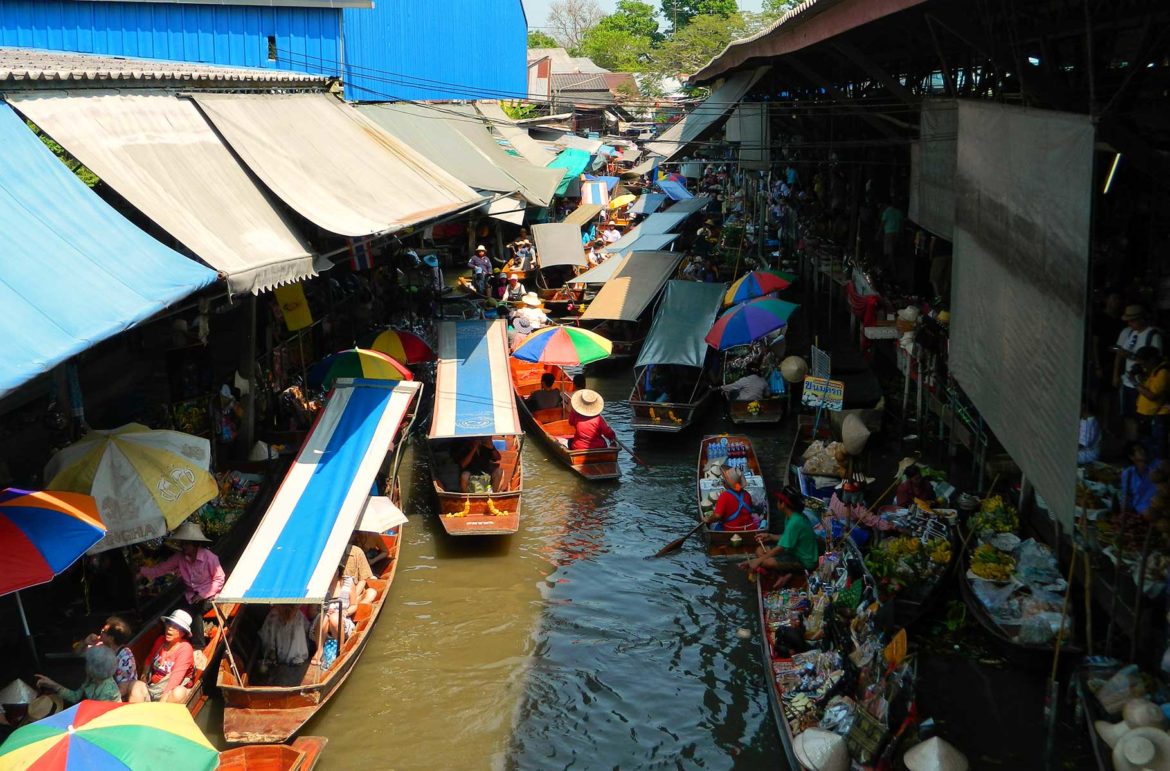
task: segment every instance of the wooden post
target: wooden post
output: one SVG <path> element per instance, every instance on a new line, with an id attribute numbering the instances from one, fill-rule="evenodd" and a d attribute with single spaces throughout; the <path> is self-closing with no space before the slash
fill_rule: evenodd
<path id="1" fill-rule="evenodd" d="M 238 454 L 241 459 L 247 459 L 255 442 L 256 415 L 255 414 L 256 400 L 255 396 L 257 387 L 256 374 L 257 298 L 256 294 L 250 294 L 247 301 L 248 305 L 246 310 L 247 324 L 244 347 L 243 371 L 241 375 L 248 385 L 248 391 L 244 396 L 244 418 L 241 433 L 241 446 Z"/>

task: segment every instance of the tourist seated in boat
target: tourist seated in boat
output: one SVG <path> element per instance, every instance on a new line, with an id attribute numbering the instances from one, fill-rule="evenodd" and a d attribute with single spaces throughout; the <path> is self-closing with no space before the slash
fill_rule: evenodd
<path id="1" fill-rule="evenodd" d="M 130 625 L 123 619 L 117 616 L 110 616 L 98 632 L 89 634 L 82 640 L 74 645 L 75 652 L 79 654 L 95 646 L 105 646 L 115 652 L 116 663 L 113 677 L 118 686 L 123 699 L 127 697 L 134 682 L 138 679 L 137 664 L 134 654 L 128 644 L 133 635 Z"/>
<path id="2" fill-rule="evenodd" d="M 671 377 L 667 367 L 660 365 L 647 365 L 643 380 L 643 399 L 648 402 L 667 403 L 672 401 L 671 394 Z"/>
<path id="3" fill-rule="evenodd" d="M 761 533 L 756 536 L 758 545 L 756 556 L 739 564 L 741 568 L 747 571 L 768 571 L 785 574 L 796 573 L 814 569 L 819 561 L 819 548 L 813 528 L 793 497 L 783 491 L 775 495 L 777 508 L 784 523 L 783 534 Z M 770 543 L 777 545 L 769 548 Z"/>
<path id="4" fill-rule="evenodd" d="M 529 395 L 525 401 L 527 407 L 534 412 L 541 410 L 558 408 L 562 406 L 564 397 L 561 389 L 555 387 L 556 375 L 547 372 L 541 375 L 541 387 Z"/>
<path id="5" fill-rule="evenodd" d="M 146 659 L 147 665 L 139 680 L 132 686 L 128 701 L 138 703 L 150 701 L 155 702 L 186 703 L 195 672 L 194 659 L 194 650 L 190 642 L 192 618 L 186 610 L 178 609 L 162 619 L 165 625 L 164 633 L 155 643 Z"/>
<path id="6" fill-rule="evenodd" d="M 724 487 L 711 513 L 703 516 L 703 521 L 711 530 L 726 531 L 743 531 L 760 529 L 767 526 L 752 511 L 753 503 L 750 494 L 744 488 L 744 478 L 742 472 L 735 468 L 724 468 L 721 475 Z"/>
<path id="7" fill-rule="evenodd" d="M 617 242 L 622 238 L 622 234 L 613 221 L 609 221 L 606 225 L 601 234 L 601 240 L 607 245 Z"/>
<path id="8" fill-rule="evenodd" d="M 313 639 L 322 639 L 321 647 L 311 661 L 323 670 L 330 668 L 340 653 L 343 635 L 346 640 L 356 631 L 356 623 L 353 617 L 356 612 L 357 604 L 352 602 L 353 581 L 351 577 L 342 575 L 343 564 L 335 575 L 324 608 L 310 624 L 310 633 Z"/>
<path id="9" fill-rule="evenodd" d="M 769 394 L 769 388 L 767 380 L 763 377 L 758 366 L 752 365 L 744 376 L 732 382 L 721 386 L 721 390 L 734 401 L 756 401 L 766 398 Z"/>
<path id="10" fill-rule="evenodd" d="M 516 269 L 522 272 L 527 272 L 535 269 L 535 251 L 530 241 L 526 238 L 519 238 L 510 245 L 514 255 L 512 263 Z"/>
<path id="11" fill-rule="evenodd" d="M 513 316 L 513 322 L 518 318 L 528 320 L 528 325 L 532 331 L 553 324 L 543 310 L 543 304 L 539 296 L 534 292 L 525 292 L 520 299 L 521 306 L 517 310 Z"/>
<path id="12" fill-rule="evenodd" d="M 470 493 L 497 492 L 501 490 L 503 474 L 500 452 L 495 447 L 491 437 L 477 437 L 456 445 L 453 457 L 460 469 L 460 491 L 465 494 Z M 489 480 L 488 489 L 478 489 L 484 487 L 482 481 L 485 476 Z"/>
<path id="13" fill-rule="evenodd" d="M 86 699 L 101 701 L 121 702 L 123 697 L 114 676 L 117 665 L 116 649 L 103 645 L 95 645 L 85 650 L 85 663 L 86 677 L 83 683 L 76 689 L 66 688 L 55 681 L 41 674 L 36 675 L 36 688 L 57 694 L 65 704 L 71 705 Z"/>
<path id="14" fill-rule="evenodd" d="M 909 507 L 917 499 L 932 503 L 937 497 L 931 483 L 922 476 L 920 468 L 916 465 L 910 465 L 904 472 L 904 480 L 898 487 L 895 494 L 895 502 L 898 507 Z"/>
<path id="15" fill-rule="evenodd" d="M 586 257 L 589 267 L 595 267 L 603 263 L 609 257 L 608 253 L 604 252 L 605 242 L 599 239 L 592 241 L 586 254 Z"/>
<path id="16" fill-rule="evenodd" d="M 586 388 L 573 393 L 570 402 L 573 411 L 568 420 L 569 424 L 574 430 L 574 434 L 569 443 L 570 450 L 603 449 L 609 447 L 611 442 L 616 443 L 616 434 L 601 415 L 604 408 L 604 400 L 597 392 Z"/>
<path id="17" fill-rule="evenodd" d="M 507 276 L 507 283 L 504 289 L 504 295 L 502 299 L 511 302 L 521 302 L 527 293 L 526 287 L 520 282 L 519 277 L 515 272 Z"/>
<path id="18" fill-rule="evenodd" d="M 308 620 L 297 604 L 278 604 L 270 609 L 259 631 L 261 650 L 261 671 L 265 672 L 270 666 L 298 666 L 305 663 L 309 658 L 308 636 L 309 630 Z"/>
<path id="19" fill-rule="evenodd" d="M 572 390 L 562 394 L 563 405 L 571 409 L 571 400 L 574 393 L 587 389 L 587 378 L 583 372 L 573 375 L 572 380 Z"/>

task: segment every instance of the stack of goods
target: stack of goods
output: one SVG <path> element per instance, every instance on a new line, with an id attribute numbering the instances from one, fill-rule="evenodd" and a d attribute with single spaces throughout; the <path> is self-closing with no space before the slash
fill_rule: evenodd
<path id="1" fill-rule="evenodd" d="M 1057 559 L 1050 548 L 1032 539 L 1022 541 L 1013 531 L 1019 526 L 1016 511 L 997 496 L 986 499 L 971 523 L 977 544 L 971 556 L 966 577 L 974 595 L 988 616 L 1011 641 L 1021 645 L 1042 646 L 1052 645 L 1063 622 L 1067 636 L 1071 626 L 1070 620 L 1063 615 L 1063 596 L 1068 584 L 1060 575 Z"/>
<path id="2" fill-rule="evenodd" d="M 888 659 L 886 647 L 873 621 L 880 605 L 869 601 L 864 590 L 865 578 L 862 566 L 841 552 L 829 552 L 805 586 L 764 591 L 764 618 L 773 679 L 797 759 L 815 755 L 843 756 L 831 766 L 850 759 L 863 764 L 873 760 L 888 737 L 892 706 L 897 695 L 905 690 L 911 674 L 910 665 L 900 658 Z"/>
<path id="3" fill-rule="evenodd" d="M 220 495 L 199 509 L 192 517 L 192 521 L 196 522 L 208 537 L 213 538 L 227 533 L 247 510 L 260 491 L 264 478 L 260 475 L 243 473 L 238 471 L 227 471 L 217 474 Z"/>
<path id="4" fill-rule="evenodd" d="M 848 456 L 843 443 L 834 441 L 827 443 L 821 440 L 816 440 L 811 443 L 801 456 L 803 463 L 802 470 L 804 474 L 816 477 L 833 477 L 840 478 L 845 476 L 846 472 L 845 466 Z"/>
<path id="5" fill-rule="evenodd" d="M 886 602 L 897 596 L 925 594 L 945 572 L 952 559 L 952 547 L 948 538 L 928 535 L 924 537 L 905 535 L 883 540 L 872 548 L 865 557 L 866 567 L 878 582 L 881 601 Z"/>

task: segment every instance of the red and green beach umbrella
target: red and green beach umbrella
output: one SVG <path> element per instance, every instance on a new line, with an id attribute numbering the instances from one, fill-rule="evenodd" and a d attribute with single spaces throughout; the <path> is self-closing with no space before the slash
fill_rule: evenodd
<path id="1" fill-rule="evenodd" d="M 5 570 L 0 571 L 0 595 L 47 582 L 73 564 L 76 560 L 105 536 L 106 528 L 98 512 L 96 500 L 89 495 L 63 492 L 33 492 L 15 489 L 0 490 L 0 549 L 4 554 Z"/>
<path id="2" fill-rule="evenodd" d="M 413 381 L 413 375 L 407 367 L 383 353 L 366 349 L 355 348 L 339 352 L 326 357 L 312 366 L 308 371 L 307 378 L 309 387 L 319 386 L 329 389 L 336 378 L 357 378 Z"/>
<path id="3" fill-rule="evenodd" d="M 513 357 L 525 361 L 560 366 L 580 366 L 609 357 L 612 350 L 612 343 L 607 339 L 597 334 L 577 327 L 565 326 L 553 326 L 540 329 L 527 336 L 513 353 Z"/>
<path id="4" fill-rule="evenodd" d="M 18 729 L 0 746 L 0 768 L 36 771 L 77 771 L 93 769 L 121 769 L 129 771 L 211 771 L 218 766 L 218 753 L 198 729 L 185 705 L 149 702 L 133 704 L 85 700 L 69 709 Z"/>
<path id="5" fill-rule="evenodd" d="M 725 307 L 729 306 L 786 289 L 796 280 L 796 276 L 786 272 L 767 270 L 756 270 L 746 274 L 733 283 L 725 295 L 723 303 Z"/>
<path id="6" fill-rule="evenodd" d="M 714 324 L 705 339 L 710 346 L 721 351 L 740 345 L 745 345 L 787 325 L 788 320 L 799 305 L 769 297 L 764 297 L 735 306 L 722 315 Z"/>
<path id="7" fill-rule="evenodd" d="M 413 333 L 391 328 L 382 331 L 371 337 L 365 348 L 382 353 L 401 363 L 412 364 L 437 360 L 436 354 L 426 342 Z"/>

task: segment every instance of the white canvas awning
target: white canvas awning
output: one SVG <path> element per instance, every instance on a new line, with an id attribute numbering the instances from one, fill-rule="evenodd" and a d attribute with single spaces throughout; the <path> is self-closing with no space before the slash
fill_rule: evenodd
<path id="1" fill-rule="evenodd" d="M 525 202 L 513 197 L 504 197 L 493 201 L 489 204 L 488 215 L 493 218 L 519 226 L 523 224 L 526 208 Z"/>
<path id="2" fill-rule="evenodd" d="M 527 129 L 516 125 L 504 112 L 497 102 L 491 101 L 476 102 L 476 109 L 490 122 L 497 133 L 509 142 L 519 155 L 535 165 L 543 167 L 555 157 L 555 153 L 551 153 L 541 144 L 529 136 Z"/>
<path id="3" fill-rule="evenodd" d="M 728 77 L 721 86 L 713 90 L 705 100 L 653 141 L 646 145 L 645 149 L 668 160 L 680 154 L 706 131 L 724 118 L 736 107 L 751 88 L 770 68 L 766 66 L 736 73 Z"/>
<path id="4" fill-rule="evenodd" d="M 605 284 L 581 316 L 581 320 L 609 320 L 636 321 L 646 309 L 677 267 L 682 254 L 669 252 L 633 252 L 624 260 L 615 273 Z"/>
<path id="5" fill-rule="evenodd" d="M 687 219 L 691 216 L 691 212 L 677 212 L 672 209 L 665 212 L 661 212 L 650 215 L 639 227 L 641 236 L 666 233 L 676 230 Z"/>
<path id="6" fill-rule="evenodd" d="M 578 225 L 567 223 L 536 224 L 531 228 L 540 267 L 545 268 L 560 265 L 585 266 L 584 249 L 581 240 L 581 230 Z"/>
<path id="7" fill-rule="evenodd" d="M 327 94 L 224 94 L 200 93 L 192 98 L 240 158 L 264 184 L 295 211 L 326 230 L 342 236 L 357 237 L 393 232 L 487 202 L 475 191 L 360 114 L 356 109 Z"/>
<path id="8" fill-rule="evenodd" d="M 160 92 L 123 93 L 98 91 L 26 92 L 7 96 L 13 105 L 135 207 L 204 262 L 224 275 L 232 293 L 256 292 L 299 280 L 315 274 L 309 247 L 267 193 L 256 184 L 191 101 Z"/>

